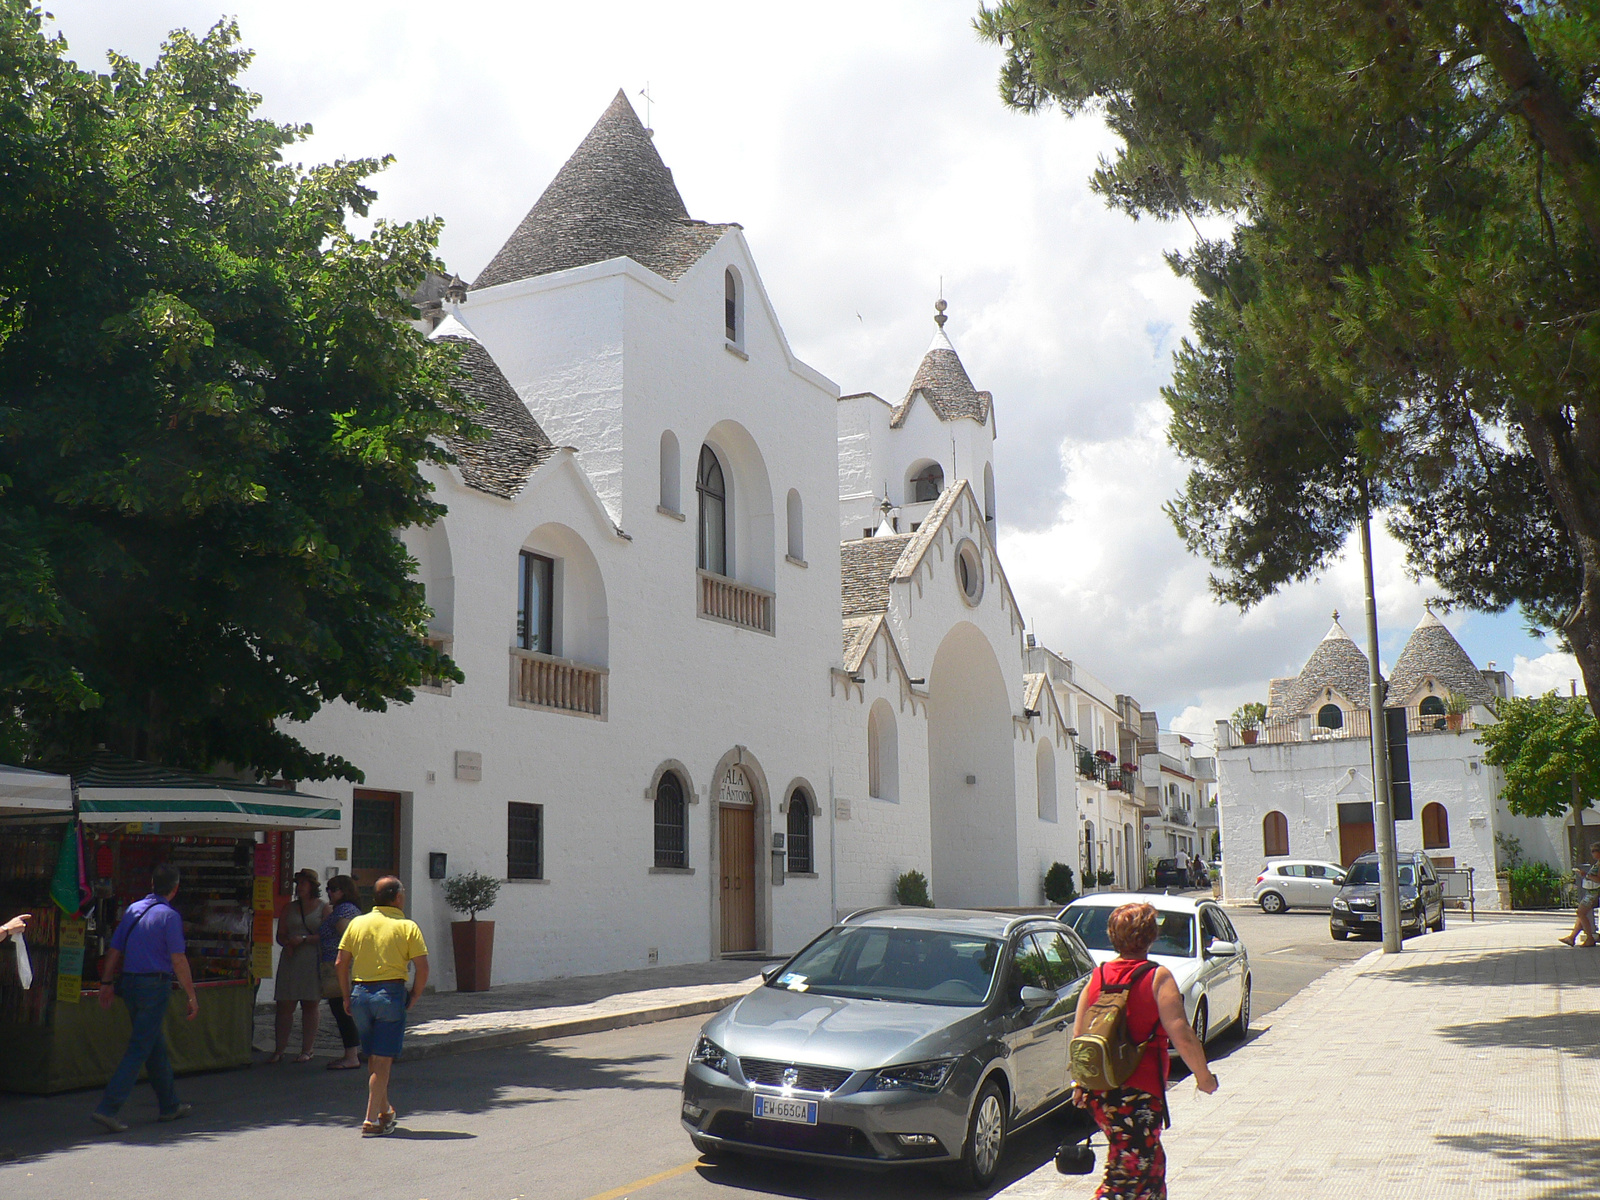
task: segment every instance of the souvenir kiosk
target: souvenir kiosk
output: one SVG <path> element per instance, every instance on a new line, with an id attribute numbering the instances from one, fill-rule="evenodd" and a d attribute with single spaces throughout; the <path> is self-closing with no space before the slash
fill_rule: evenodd
<path id="1" fill-rule="evenodd" d="M 175 864 L 183 877 L 174 904 L 183 916 L 188 957 L 200 1004 L 197 1020 L 187 1021 L 182 1002 L 170 1006 L 165 1027 L 175 1068 L 179 1073 L 249 1064 L 257 980 L 271 975 L 274 920 L 291 892 L 294 830 L 338 828 L 341 818 L 339 802 L 252 782 L 173 770 L 101 753 L 71 772 L 70 788 L 41 784 L 31 800 L 21 796 L 22 777 L 39 773 L 0 768 L 0 810 L 0 913 L 31 912 L 27 941 L 35 980 L 24 993 L 9 956 L 0 956 L 0 1090 L 47 1092 L 104 1085 L 122 1055 L 130 1029 L 126 1009 L 120 1002 L 102 1010 L 98 1002 L 99 970 L 117 923 L 127 906 L 148 894 L 151 869 L 161 861 Z M 79 901 L 75 915 L 61 905 Z"/>

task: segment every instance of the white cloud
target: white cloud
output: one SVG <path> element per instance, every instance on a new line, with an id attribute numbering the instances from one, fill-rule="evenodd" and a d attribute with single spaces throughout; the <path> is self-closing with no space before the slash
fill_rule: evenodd
<path id="1" fill-rule="evenodd" d="M 1579 694 L 1587 694 L 1583 677 L 1573 654 L 1560 652 L 1551 652 L 1533 658 L 1520 654 L 1515 656 L 1512 672 L 1516 695 L 1536 697 L 1552 691 L 1562 695 L 1569 694 L 1574 680 Z"/>

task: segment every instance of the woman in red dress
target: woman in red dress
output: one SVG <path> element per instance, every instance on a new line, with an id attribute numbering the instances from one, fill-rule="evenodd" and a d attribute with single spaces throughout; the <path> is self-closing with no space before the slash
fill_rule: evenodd
<path id="1" fill-rule="evenodd" d="M 1165 1159 L 1160 1132 L 1165 1122 L 1169 1039 L 1192 1072 L 1200 1092 L 1215 1093 L 1219 1083 L 1209 1068 L 1203 1048 L 1186 1018 L 1182 996 L 1169 970 L 1161 967 L 1143 973 L 1128 994 L 1127 1033 L 1134 1042 L 1147 1042 L 1138 1067 L 1121 1088 L 1099 1091 L 1074 1087 L 1073 1103 L 1089 1109 L 1108 1142 L 1104 1179 L 1095 1194 L 1098 1200 L 1166 1200 Z M 1119 957 L 1097 968 L 1084 989 L 1077 1008 L 1074 1037 L 1084 1032 L 1088 1011 L 1105 985 L 1124 985 L 1147 961 L 1147 953 L 1157 934 L 1157 914 L 1152 905 L 1137 903 L 1118 907 L 1108 921 L 1108 936 Z"/>

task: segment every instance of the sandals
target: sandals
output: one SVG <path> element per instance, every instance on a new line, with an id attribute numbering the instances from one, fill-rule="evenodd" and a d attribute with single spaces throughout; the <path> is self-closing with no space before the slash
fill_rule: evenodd
<path id="1" fill-rule="evenodd" d="M 398 1128 L 397 1112 L 391 1107 L 387 1112 L 381 1115 L 377 1122 L 363 1121 L 361 1137 L 378 1137 L 390 1135 Z"/>
<path id="2" fill-rule="evenodd" d="M 307 1063 L 311 1062 L 313 1058 L 313 1054 L 309 1053 L 301 1053 L 295 1057 L 294 1062 L 297 1063 Z"/>
<path id="3" fill-rule="evenodd" d="M 330 1071 L 359 1070 L 362 1065 L 359 1061 L 355 1063 L 346 1063 L 339 1059 L 335 1059 L 328 1064 L 326 1069 Z"/>

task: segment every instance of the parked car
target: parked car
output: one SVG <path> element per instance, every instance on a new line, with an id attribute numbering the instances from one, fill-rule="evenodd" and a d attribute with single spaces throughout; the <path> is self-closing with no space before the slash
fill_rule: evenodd
<path id="1" fill-rule="evenodd" d="M 1073 1014 L 1094 962 L 1081 940 L 1057 919 L 953 910 L 890 908 L 851 914 L 783 964 L 763 972 L 764 984 L 705 1023 L 685 1066 L 680 1117 L 696 1148 L 705 1155 L 752 1154 L 865 1166 L 944 1163 L 959 1185 L 981 1190 L 996 1178 L 1008 1136 L 1065 1105 L 1070 1097 L 1068 1054 Z M 1068 1105 L 1067 1113 L 1088 1133 L 1088 1120 Z"/>
<path id="2" fill-rule="evenodd" d="M 1186 865 L 1180 865 L 1176 858 L 1163 858 L 1156 861 L 1154 874 L 1155 884 L 1159 887 L 1176 887 L 1185 888 L 1190 886 L 1189 874 Z"/>
<path id="3" fill-rule="evenodd" d="M 1280 859 L 1269 862 L 1258 876 L 1253 891 L 1253 898 L 1266 913 L 1282 913 L 1294 907 L 1328 908 L 1344 880 L 1345 870 L 1340 865 L 1323 860 L 1303 859 Z"/>
<path id="4" fill-rule="evenodd" d="M 1079 935 L 1097 964 L 1117 957 L 1106 930 L 1111 912 L 1126 903 L 1149 903 L 1156 909 L 1160 922 L 1158 937 L 1149 950 L 1149 960 L 1169 968 L 1184 999 L 1186 1015 L 1202 1043 L 1230 1025 L 1242 1037 L 1248 1032 L 1251 998 L 1251 972 L 1247 951 L 1223 909 L 1212 900 L 1187 897 L 1105 893 L 1081 897 L 1062 910 L 1059 918 Z"/>
<path id="5" fill-rule="evenodd" d="M 1430 928 L 1437 932 L 1446 928 L 1443 888 L 1430 859 L 1421 851 L 1401 852 L 1397 858 L 1397 880 L 1400 899 L 1401 934 L 1420 935 Z M 1381 936 L 1379 905 L 1379 857 L 1375 852 L 1359 856 L 1351 865 L 1330 910 L 1330 933 L 1335 940 L 1343 940 L 1350 934 Z"/>

